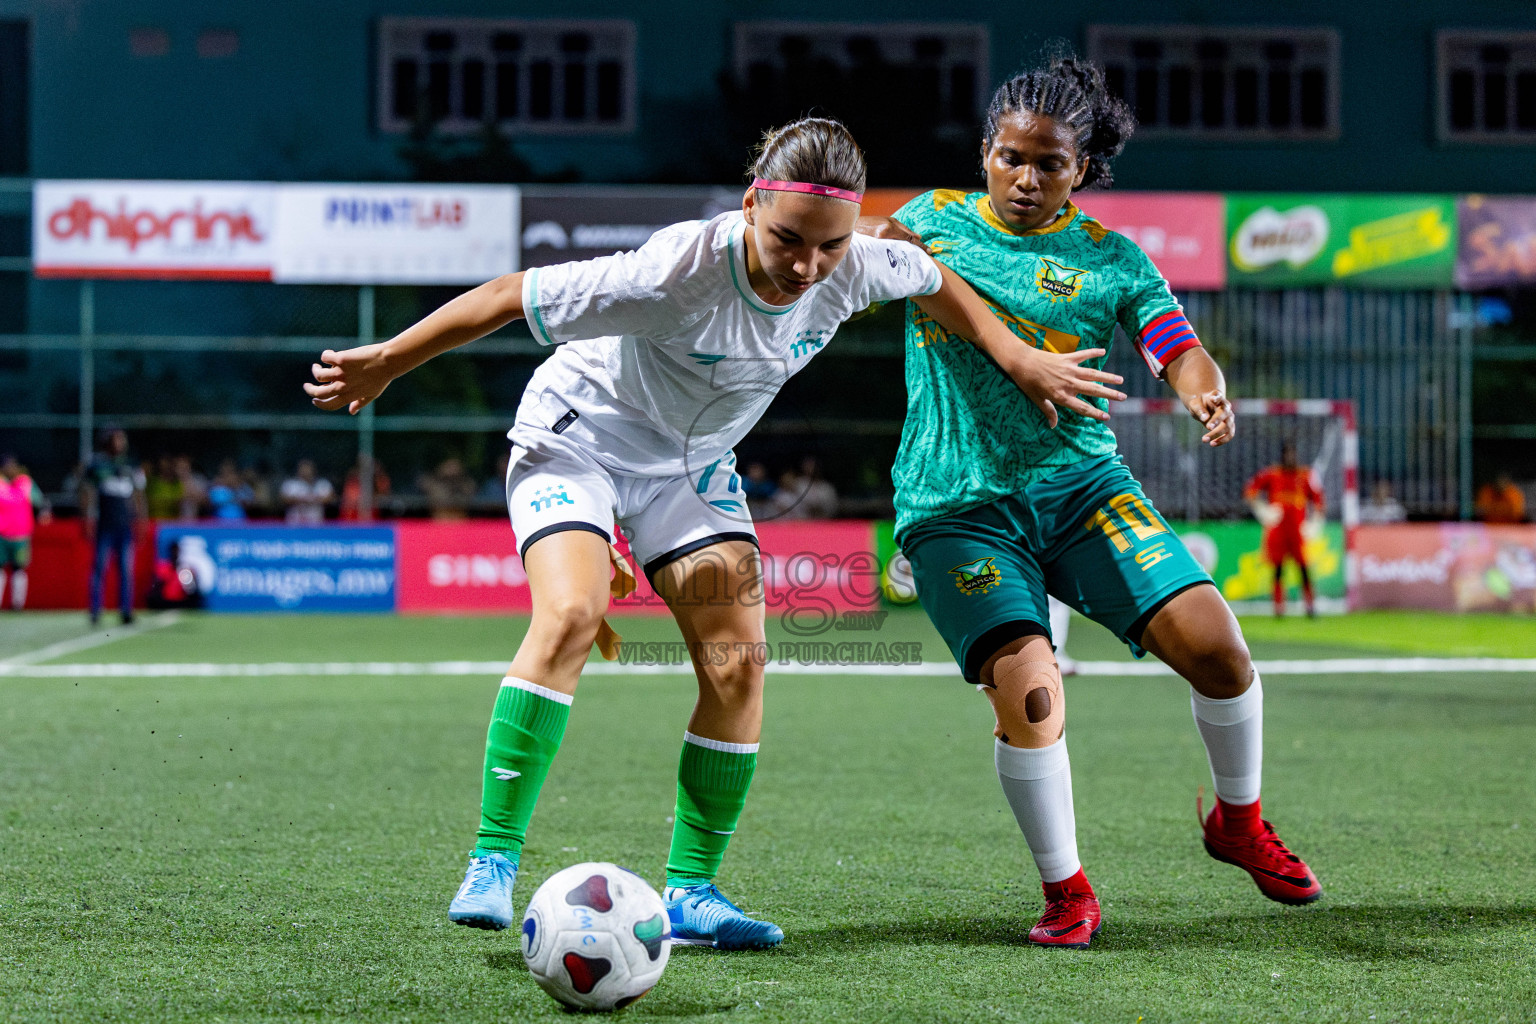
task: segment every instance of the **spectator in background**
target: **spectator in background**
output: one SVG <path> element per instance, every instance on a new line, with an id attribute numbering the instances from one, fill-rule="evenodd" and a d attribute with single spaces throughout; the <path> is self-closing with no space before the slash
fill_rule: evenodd
<path id="1" fill-rule="evenodd" d="M 339 519 L 352 522 L 363 520 L 361 513 L 361 486 L 364 456 L 359 454 L 356 464 L 348 472 L 342 488 Z M 381 463 L 375 457 L 373 464 L 372 508 L 368 520 L 378 518 L 380 500 L 389 496 L 391 492 L 391 482 Z"/>
<path id="2" fill-rule="evenodd" d="M 175 457 L 173 461 L 173 472 L 181 487 L 181 494 L 178 511 L 178 518 L 182 521 L 192 521 L 199 518 L 207 498 L 207 479 L 196 471 L 189 456 L 182 454 Z"/>
<path id="3" fill-rule="evenodd" d="M 1526 520 L 1526 505 L 1523 491 L 1517 486 L 1507 472 L 1500 472 L 1493 482 L 1484 484 L 1477 493 L 1475 505 L 1477 518 L 1488 523 L 1519 523 Z"/>
<path id="4" fill-rule="evenodd" d="M 32 536 L 36 524 L 49 522 L 50 516 L 49 507 L 41 489 L 12 454 L 0 455 L 0 601 L 5 595 L 5 573 L 9 572 L 10 607 L 13 611 L 23 610 L 26 600 Z"/>
<path id="5" fill-rule="evenodd" d="M 808 519 L 831 518 L 836 514 L 838 500 L 836 491 L 832 484 L 821 477 L 817 460 L 808 455 L 802 459 L 799 472 L 790 471 L 781 478 L 780 486 L 769 504 L 781 517 L 789 519 Z"/>
<path id="6" fill-rule="evenodd" d="M 208 497 L 212 516 L 217 519 L 231 521 L 244 521 L 247 517 L 247 509 L 254 497 L 251 489 L 242 477 L 233 459 L 226 459 L 221 463 L 219 471 L 209 486 Z"/>
<path id="7" fill-rule="evenodd" d="M 335 500 L 334 488 L 328 480 L 318 475 L 314 461 L 304 457 L 297 463 L 295 475 L 284 482 L 281 489 L 281 496 L 286 508 L 286 521 L 291 525 L 316 525 L 324 522 L 326 506 Z"/>
<path id="8" fill-rule="evenodd" d="M 253 518 L 268 518 L 277 516 L 277 507 L 274 500 L 272 476 L 265 463 L 259 466 L 250 466 L 241 471 L 241 479 L 252 494 L 247 507 L 247 514 Z"/>
<path id="9" fill-rule="evenodd" d="M 762 462 L 752 462 L 747 466 L 742 484 L 749 511 L 755 521 L 774 517 L 772 499 L 778 489 L 769 476 L 766 468 Z"/>
<path id="10" fill-rule="evenodd" d="M 161 454 L 156 461 L 153 471 L 148 471 L 146 486 L 146 504 L 149 518 L 156 520 L 171 520 L 179 517 L 184 490 L 184 482 L 177 476 L 175 464 L 169 454 Z"/>
<path id="11" fill-rule="evenodd" d="M 510 459 L 510 451 L 503 451 L 498 460 L 495 474 L 484 481 L 476 495 L 476 504 L 495 505 L 498 515 L 507 507 L 506 480 Z"/>
<path id="12" fill-rule="evenodd" d="M 455 457 L 448 457 L 430 474 L 423 474 L 418 480 L 418 486 L 426 497 L 432 518 L 438 520 L 461 520 L 465 518 L 467 508 L 475 493 L 475 483 L 465 471 L 461 460 Z"/>
<path id="13" fill-rule="evenodd" d="M 1407 510 L 1392 494 L 1391 484 L 1387 479 L 1376 480 L 1370 498 L 1362 507 L 1360 513 L 1360 522 L 1365 523 L 1381 524 L 1402 522 L 1407 519 Z"/>
<path id="14" fill-rule="evenodd" d="M 145 499 L 146 480 L 142 471 L 127 459 L 128 438 L 122 429 L 106 428 L 100 435 L 99 451 L 87 467 L 81 482 L 80 499 L 86 538 L 92 547 L 93 556 L 89 587 L 89 613 L 92 626 L 99 622 L 104 600 L 104 579 L 109 558 L 116 554 L 119 571 L 119 600 L 123 625 L 133 623 L 133 555 L 136 524 L 148 514 Z"/>

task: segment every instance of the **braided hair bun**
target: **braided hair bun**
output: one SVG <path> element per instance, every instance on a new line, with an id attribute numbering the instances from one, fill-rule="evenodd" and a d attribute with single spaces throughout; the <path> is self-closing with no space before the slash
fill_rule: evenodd
<path id="1" fill-rule="evenodd" d="M 1046 66 L 1015 75 L 996 90 L 987 110 L 983 142 L 984 152 L 996 135 L 1001 119 L 1010 114 L 1027 112 L 1050 119 L 1072 130 L 1079 155 L 1090 160 L 1081 188 L 1108 188 L 1113 182 L 1110 160 L 1119 155 L 1135 127 L 1135 119 L 1128 104 L 1108 91 L 1102 68 L 1089 61 L 1070 56 L 1051 59 Z"/>

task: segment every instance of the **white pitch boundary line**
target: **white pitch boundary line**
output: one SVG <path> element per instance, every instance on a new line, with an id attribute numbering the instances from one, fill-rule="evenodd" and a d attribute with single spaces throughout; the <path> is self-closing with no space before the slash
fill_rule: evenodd
<path id="1" fill-rule="evenodd" d="M 504 676 L 508 662 L 447 661 L 421 662 L 113 663 L 50 665 L 17 664 L 0 662 L 0 677 L 25 678 L 241 678 L 323 676 Z M 1536 674 L 1536 658 L 1353 658 L 1272 660 L 1255 662 L 1261 675 L 1393 675 L 1464 672 Z M 850 664 L 822 665 L 801 663 L 775 664 L 766 665 L 768 674 L 958 678 L 959 672 L 952 662 L 925 662 L 913 665 Z M 1078 661 L 1079 676 L 1120 677 L 1172 676 L 1172 670 L 1158 662 Z M 692 676 L 692 667 L 680 664 L 630 665 L 598 661 L 585 666 L 584 675 Z"/>
<path id="2" fill-rule="evenodd" d="M 14 666 L 26 666 L 74 654 L 113 643 L 123 639 L 175 624 L 181 619 L 177 611 L 167 611 L 150 616 L 143 616 L 132 625 L 106 629 L 49 645 L 38 649 L 0 660 L 0 675 L 9 674 L 6 670 Z"/>

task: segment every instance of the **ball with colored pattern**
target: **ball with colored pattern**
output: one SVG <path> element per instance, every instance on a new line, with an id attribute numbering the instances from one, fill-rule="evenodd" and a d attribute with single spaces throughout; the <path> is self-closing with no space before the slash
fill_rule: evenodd
<path id="1" fill-rule="evenodd" d="M 654 889 L 634 873 L 610 863 L 593 863 L 570 866 L 548 878 L 530 899 L 522 926 L 522 949 L 527 966 L 540 987 L 565 1006 L 582 1010 L 610 1010 L 627 1006 L 648 992 L 659 980 L 669 959 L 670 927 L 665 905 Z"/>

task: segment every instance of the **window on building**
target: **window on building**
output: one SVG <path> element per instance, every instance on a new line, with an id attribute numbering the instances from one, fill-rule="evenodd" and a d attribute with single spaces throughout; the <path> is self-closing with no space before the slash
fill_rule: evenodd
<path id="1" fill-rule="evenodd" d="M 1088 31 L 1088 55 L 1104 67 L 1109 88 L 1131 105 L 1141 129 L 1148 135 L 1267 139 L 1329 139 L 1339 134 L 1339 36 L 1331 29 L 1150 27 L 1091 26 Z"/>
<path id="2" fill-rule="evenodd" d="M 880 24 L 768 21 L 736 23 L 734 67 L 738 85 L 768 108 L 804 109 L 835 107 L 840 101 L 853 109 L 863 108 L 867 99 L 877 99 L 885 109 L 899 110 L 908 122 L 947 125 L 972 135 L 981 119 L 987 98 L 989 57 L 987 28 L 981 25 L 909 23 Z"/>
<path id="3" fill-rule="evenodd" d="M 519 133 L 626 132 L 634 128 L 635 34 L 633 22 L 615 20 L 589 21 L 411 18 L 387 18 L 380 20 L 377 87 L 379 128 L 384 132 L 403 133 L 425 118 L 441 131 L 464 133 L 479 131 L 488 121 Z"/>
<path id="4" fill-rule="evenodd" d="M 1442 141 L 1500 142 L 1536 142 L 1536 32 L 1441 31 L 1438 36 L 1439 134 Z"/>

